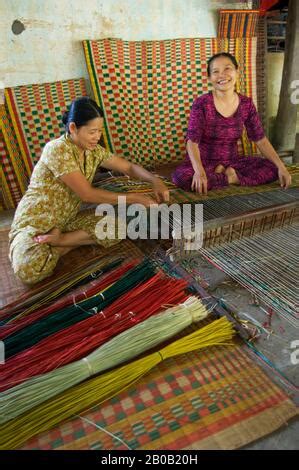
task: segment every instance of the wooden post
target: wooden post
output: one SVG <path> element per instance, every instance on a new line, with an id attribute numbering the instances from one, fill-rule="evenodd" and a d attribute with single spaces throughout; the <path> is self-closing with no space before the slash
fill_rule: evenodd
<path id="1" fill-rule="evenodd" d="M 296 0 L 289 0 L 286 36 L 285 53 L 283 71 L 278 110 L 273 133 L 273 144 L 277 151 L 293 150 L 295 146 L 296 124 L 297 118 L 298 104 L 291 100 L 291 95 L 294 94 L 294 84 L 295 80 L 299 80 L 299 62 L 298 58 L 299 42 L 299 2 Z"/>

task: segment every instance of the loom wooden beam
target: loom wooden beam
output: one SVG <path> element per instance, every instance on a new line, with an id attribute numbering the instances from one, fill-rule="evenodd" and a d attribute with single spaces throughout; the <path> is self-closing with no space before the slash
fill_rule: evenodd
<path id="1" fill-rule="evenodd" d="M 291 100 L 291 96 L 294 91 L 293 85 L 295 81 L 299 79 L 299 62 L 295 52 L 299 50 L 299 2 L 296 0 L 289 0 L 286 34 L 285 54 L 279 102 L 278 111 L 275 123 L 273 137 L 272 141 L 277 151 L 289 150 L 293 150 L 295 146 L 296 124 L 297 119 L 298 105 Z"/>
<path id="2" fill-rule="evenodd" d="M 299 217 L 299 213 L 298 200 L 290 203 L 280 204 L 258 209 L 254 209 L 245 213 L 234 216 L 228 216 L 214 219 L 204 222 L 203 232 L 203 247 L 206 248 L 230 242 L 245 237 L 251 237 L 257 234 L 269 231 L 275 228 L 283 228 L 284 226 L 291 225 L 297 222 Z"/>

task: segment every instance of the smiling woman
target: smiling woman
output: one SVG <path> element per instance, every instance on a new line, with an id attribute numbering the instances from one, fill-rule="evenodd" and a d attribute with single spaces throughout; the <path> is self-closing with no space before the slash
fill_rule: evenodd
<path id="1" fill-rule="evenodd" d="M 188 191 L 194 191 L 206 194 L 208 190 L 220 188 L 233 184 L 248 186 L 263 184 L 274 181 L 278 178 L 282 187 L 287 188 L 291 182 L 291 178 L 283 163 L 265 135 L 257 111 L 251 98 L 239 94 L 234 90 L 238 76 L 238 64 L 234 56 L 226 52 L 222 52 L 211 57 L 208 62 L 208 76 L 213 87 L 213 91 L 199 97 L 193 102 L 186 139 L 187 143 L 187 153 L 185 161 L 176 169 L 172 176 L 173 182 L 178 186 Z M 249 139 L 255 142 L 259 150 L 265 158 L 257 157 L 251 158 L 238 156 L 237 143 L 241 136 L 245 126 Z"/>
<path id="2" fill-rule="evenodd" d="M 73 101 L 68 112 L 62 117 L 66 128 L 66 134 L 61 137 L 46 144 L 41 157 L 34 169 L 28 189 L 17 208 L 9 236 L 10 244 L 10 257 L 15 274 L 25 283 L 35 283 L 50 275 L 55 267 L 59 258 L 74 248 L 81 245 L 100 244 L 107 247 L 119 242 L 118 238 L 97 239 L 95 229 L 100 218 L 92 211 L 79 211 L 80 202 L 117 204 L 119 196 L 123 194 L 92 187 L 92 180 L 99 165 L 151 183 L 156 199 L 139 193 L 131 193 L 126 196 L 127 203 L 139 203 L 147 207 L 157 203 L 170 200 L 168 189 L 160 179 L 141 167 L 112 154 L 99 145 L 103 126 L 103 113 L 94 101 L 86 96 Z"/>
<path id="3" fill-rule="evenodd" d="M 73 141 L 84 154 L 84 150 L 93 150 L 98 144 L 102 134 L 103 124 L 103 112 L 94 101 L 88 98 L 80 98 L 72 103 L 70 110 L 64 113 L 62 120 L 65 125 L 67 134 L 71 135 Z"/>

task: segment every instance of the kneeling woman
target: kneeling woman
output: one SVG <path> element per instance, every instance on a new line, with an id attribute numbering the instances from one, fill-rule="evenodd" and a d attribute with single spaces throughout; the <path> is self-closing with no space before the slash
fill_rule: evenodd
<path id="1" fill-rule="evenodd" d="M 187 191 L 191 190 L 205 194 L 211 189 L 222 188 L 230 184 L 249 186 L 264 184 L 274 181 L 278 178 L 282 187 L 287 188 L 291 181 L 290 175 L 264 133 L 258 114 L 251 98 L 235 93 L 235 86 L 238 75 L 238 65 L 235 57 L 228 53 L 219 53 L 210 58 L 208 62 L 208 75 L 213 87 L 212 91 L 199 97 L 194 101 L 191 112 L 187 134 L 187 153 L 185 161 L 177 167 L 172 176 L 173 183 Z M 261 153 L 265 158 L 248 156 L 240 157 L 237 150 L 237 142 L 241 137 L 244 126 L 250 139 L 255 142 Z"/>
<path id="2" fill-rule="evenodd" d="M 66 135 L 46 144 L 41 157 L 34 169 L 28 189 L 17 208 L 9 236 L 10 246 L 10 258 L 15 273 L 23 282 L 32 284 L 42 280 L 52 273 L 60 257 L 78 246 L 98 243 L 107 247 L 120 241 L 108 239 L 98 240 L 95 234 L 95 228 L 100 218 L 96 216 L 94 210 L 79 211 L 80 202 L 117 204 L 120 193 L 94 188 L 91 184 L 98 165 L 110 170 L 115 170 L 125 174 L 151 183 L 157 201 L 148 196 L 136 193 L 126 194 L 127 203 L 140 203 L 147 207 L 155 203 L 169 200 L 168 190 L 162 181 L 141 167 L 112 154 L 98 144 L 102 133 L 103 123 L 103 113 L 94 101 L 85 96 L 76 100 L 71 104 L 69 112 L 64 115 L 63 121 L 66 126 Z"/>

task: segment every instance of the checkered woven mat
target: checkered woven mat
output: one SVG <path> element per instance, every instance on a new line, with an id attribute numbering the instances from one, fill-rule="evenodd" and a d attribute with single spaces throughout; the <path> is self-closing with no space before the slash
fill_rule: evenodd
<path id="1" fill-rule="evenodd" d="M 61 81 L 50 83 L 27 85 L 8 88 L 5 91 L 5 96 L 6 102 L 16 135 L 22 156 L 27 171 L 30 176 L 34 166 L 40 157 L 42 149 L 47 142 L 60 136 L 64 131 L 64 127 L 62 121 L 62 116 L 73 99 L 87 94 L 84 79 L 70 79 L 72 80 Z"/>
<path id="2" fill-rule="evenodd" d="M 235 449 L 245 445 L 276 430 L 297 414 L 296 407 L 282 390 L 270 380 L 264 372 L 248 356 L 237 342 L 232 347 L 215 347 L 168 359 L 155 368 L 138 383 L 105 403 L 81 414 L 89 423 L 77 416 L 47 432 L 39 435 L 26 443 L 23 449 L 63 449 L 67 450 L 90 449 L 106 450 L 115 449 L 161 449 Z"/>
<path id="3" fill-rule="evenodd" d="M 195 202 L 202 202 L 225 198 L 231 196 L 252 195 L 265 192 L 274 191 L 278 193 L 283 193 L 279 185 L 278 181 L 271 183 L 252 187 L 240 186 L 236 186 L 232 185 L 222 189 L 213 190 L 209 191 L 207 195 L 203 195 L 195 192 L 188 192 L 178 188 L 169 181 L 170 175 L 176 166 L 174 164 L 171 170 L 170 167 L 167 177 L 163 176 L 164 181 L 166 182 L 170 193 L 170 203 Z M 125 176 L 116 176 L 114 177 L 110 177 L 98 182 L 97 186 L 111 191 L 130 192 L 138 192 L 151 193 L 152 189 L 150 184 L 134 180 L 129 179 Z M 295 165 L 288 165 L 287 167 L 292 178 L 292 182 L 289 188 L 298 188 L 299 184 L 299 166 Z M 157 176 L 159 176 L 159 169 L 157 172 Z"/>
<path id="4" fill-rule="evenodd" d="M 24 164 L 16 138 L 10 117 L 5 108 L 4 105 L 0 105 L 0 150 L 1 186 L 3 202 L 3 209 L 8 209 L 15 208 L 23 195 L 28 185 L 29 177 Z"/>
<path id="5" fill-rule="evenodd" d="M 108 147 L 121 156 L 147 166 L 157 163 L 162 164 L 181 160 L 185 153 L 185 133 L 192 103 L 196 97 L 208 91 L 207 61 L 215 52 L 228 51 L 235 55 L 239 63 L 240 75 L 237 87 L 241 93 L 252 97 L 256 103 L 256 38 L 233 39 L 203 38 L 194 39 L 190 38 L 159 41 L 124 41 L 120 39 L 86 40 L 83 43 L 87 66 L 95 98 L 105 112 L 105 140 Z M 254 153 L 253 148 L 245 138 L 243 142 L 245 155 Z"/>
<path id="6" fill-rule="evenodd" d="M 256 73 L 257 85 L 257 107 L 265 130 L 267 126 L 266 106 L 267 94 L 267 89 L 266 85 L 267 81 L 267 67 L 266 63 L 267 43 L 267 25 L 265 16 L 259 15 L 259 10 L 219 10 L 219 19 L 217 37 L 222 38 L 253 37 L 257 37 Z"/>

